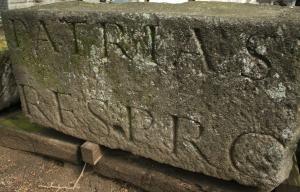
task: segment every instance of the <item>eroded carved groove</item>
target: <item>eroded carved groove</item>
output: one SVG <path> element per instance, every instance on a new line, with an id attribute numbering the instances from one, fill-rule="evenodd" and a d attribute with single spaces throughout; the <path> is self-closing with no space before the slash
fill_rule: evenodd
<path id="1" fill-rule="evenodd" d="M 92 105 L 89 101 L 87 104 L 87 108 L 88 110 L 93 116 L 95 118 L 99 121 L 104 125 L 106 129 L 108 134 L 110 134 L 109 124 L 106 119 L 101 116 L 101 115 L 94 111 L 92 107 L 91 107 Z"/>
<path id="2" fill-rule="evenodd" d="M 24 86 L 26 85 L 22 84 L 19 84 L 20 89 L 19 89 L 21 93 L 22 94 L 20 94 L 22 98 L 23 96 L 24 103 L 23 103 L 25 108 L 25 112 L 26 111 L 28 115 L 32 115 L 31 114 L 28 104 L 27 96 L 25 95 L 25 91 Z"/>
<path id="3" fill-rule="evenodd" d="M 39 106 L 39 104 L 38 104 L 36 105 L 35 105 L 38 110 L 44 117 L 45 118 L 47 119 L 50 124 L 52 124 L 52 122 L 50 118 L 49 119 L 48 114 L 47 116 L 43 109 Z"/>
<path id="4" fill-rule="evenodd" d="M 113 124 L 112 127 L 114 130 L 125 138 L 126 138 L 126 132 L 125 132 L 123 127 L 117 124 Z"/>
<path id="5" fill-rule="evenodd" d="M 249 54 L 253 57 L 261 61 L 265 64 L 267 69 L 264 70 L 267 70 L 266 74 L 261 74 L 261 77 L 257 77 L 260 75 L 255 76 L 253 75 L 249 75 L 243 72 L 242 71 L 242 75 L 250 78 L 254 80 L 260 80 L 264 79 L 269 76 L 270 73 L 271 63 L 267 57 L 257 52 L 255 45 L 250 45 L 256 42 L 252 42 L 250 41 L 255 41 L 254 39 L 255 35 L 253 35 L 249 37 L 246 42 L 246 48 Z M 262 65 L 258 63 L 256 64 L 258 68 L 262 68 L 265 66 L 260 66 Z M 263 70 L 265 69 L 261 69 L 259 70 Z"/>
<path id="6" fill-rule="evenodd" d="M 43 117 L 45 119 L 49 122 L 48 123 L 52 124 L 52 122 L 41 107 L 40 106 L 40 101 L 39 97 L 40 97 L 38 92 L 34 87 L 26 85 L 21 85 L 23 94 L 24 96 L 24 100 L 26 104 L 26 109 L 27 107 L 28 114 L 32 116 L 33 114 L 31 110 L 30 109 L 29 104 L 35 107 Z M 29 102 L 25 91 L 25 86 L 29 88 L 30 88 L 31 91 L 34 92 L 37 97 L 37 101 L 36 102 L 38 103 L 33 103 Z"/>
<path id="7" fill-rule="evenodd" d="M 203 60 L 203 64 L 206 65 L 207 69 L 211 71 L 216 71 L 216 70 L 211 61 L 208 53 L 206 49 L 203 45 L 204 40 L 203 39 L 201 30 L 198 28 L 194 28 L 193 31 L 196 37 L 199 49 L 203 54 L 204 59 Z"/>
<path id="8" fill-rule="evenodd" d="M 269 67 L 271 67 L 271 63 L 268 59 L 268 58 L 263 55 L 259 54 L 256 50 L 255 47 L 254 47 L 249 44 L 251 44 L 250 40 L 251 42 L 251 38 L 255 37 L 254 36 L 250 36 L 247 41 L 246 46 L 246 47 L 248 51 L 252 56 L 257 58 L 265 62 L 268 66 Z"/>
<path id="9" fill-rule="evenodd" d="M 128 116 L 128 120 L 129 126 L 128 124 L 129 134 L 129 140 L 132 141 L 134 140 L 133 134 L 132 119 L 132 107 L 128 106 L 126 106 L 126 108 Z"/>
<path id="10" fill-rule="evenodd" d="M 119 44 L 121 43 L 110 43 L 116 45 L 121 51 L 123 55 L 129 59 L 129 60 L 133 60 L 133 58 L 129 55 L 128 54 L 124 48 Z"/>
<path id="11" fill-rule="evenodd" d="M 16 44 L 17 47 L 20 47 L 20 45 L 16 30 L 15 22 L 16 21 L 12 19 L 12 20 L 9 21 L 12 23 L 13 31 L 14 35 L 13 33 L 14 37 Z"/>
<path id="12" fill-rule="evenodd" d="M 77 32 L 76 27 L 77 24 L 86 24 L 86 20 L 76 21 L 77 22 L 73 21 L 69 21 L 65 19 L 61 19 L 60 21 L 66 23 L 69 27 L 72 32 L 73 36 L 73 40 L 74 54 L 79 54 L 80 52 L 80 51 Z"/>
<path id="13" fill-rule="evenodd" d="M 179 118 L 177 116 L 171 115 L 171 116 L 173 120 L 173 153 L 176 155 L 178 151 L 177 147 L 178 141 L 178 132 L 179 122 Z"/>
<path id="14" fill-rule="evenodd" d="M 204 129 L 204 128 L 200 122 L 196 121 L 191 119 L 191 121 L 197 125 L 198 129 L 198 134 L 196 138 L 196 139 L 200 139 L 201 136 Z"/>
<path id="15" fill-rule="evenodd" d="M 262 133 L 248 132 L 250 133 L 244 133 L 236 137 L 236 138 L 232 143 L 229 149 L 229 156 L 231 163 L 234 168 L 240 172 L 249 176 L 260 175 L 255 172 L 264 172 L 266 175 L 273 174 L 272 172 L 280 169 L 280 167 L 274 167 L 275 164 L 270 159 L 269 155 L 274 156 L 277 158 L 281 158 L 279 154 L 281 154 L 285 147 L 278 139 L 271 135 L 266 134 Z M 269 146 L 276 148 L 276 150 L 269 150 Z M 261 144 L 262 147 L 258 148 L 254 146 Z M 237 151 L 240 147 L 242 151 Z M 266 159 L 269 162 L 266 165 Z M 281 166 L 280 164 L 276 166 Z"/>
<path id="16" fill-rule="evenodd" d="M 9 22 L 11 23 L 13 31 L 13 35 L 16 46 L 16 47 L 20 47 L 21 40 L 18 36 L 18 30 L 22 30 L 17 28 L 17 24 L 18 22 L 20 25 L 18 27 L 22 27 L 20 26 L 24 27 L 24 30 L 21 31 L 24 33 L 28 33 L 28 28 L 25 22 L 26 21 L 24 21 L 21 19 L 10 19 Z"/>
<path id="17" fill-rule="evenodd" d="M 202 159 L 209 165 L 213 167 L 215 167 L 209 160 L 208 158 L 201 150 L 198 146 L 195 141 L 190 141 L 191 144 L 194 148 L 194 150 L 195 148 L 198 154 L 201 158 Z"/>
<path id="18" fill-rule="evenodd" d="M 63 122 L 62 111 L 61 104 L 59 99 L 58 92 L 53 91 L 53 92 L 55 96 L 55 100 L 57 104 L 57 109 L 59 116 L 59 123 L 61 124 L 65 124 Z"/>
<path id="19" fill-rule="evenodd" d="M 146 25 L 148 26 L 145 26 L 145 28 L 148 33 L 150 32 L 150 43 L 151 45 L 150 44 L 151 48 L 151 58 L 154 63 L 157 63 L 156 54 L 156 34 L 157 26 L 150 25 Z"/>
<path id="20" fill-rule="evenodd" d="M 75 54 L 78 54 L 79 52 L 78 42 L 77 37 L 76 28 L 76 24 L 75 23 L 71 23 L 71 29 L 73 34 L 74 42 L 74 50 Z"/>
<path id="21" fill-rule="evenodd" d="M 124 56 L 130 60 L 134 60 L 133 59 L 122 46 L 119 42 L 107 42 L 118 47 L 121 51 Z M 106 26 L 108 25 L 112 25 L 111 26 L 115 25 L 119 31 L 120 31 L 122 36 L 126 35 L 125 34 L 125 30 L 123 26 L 117 23 L 106 23 L 108 24 L 104 26 L 108 27 Z"/>
<path id="22" fill-rule="evenodd" d="M 46 25 L 45 21 L 41 20 L 39 21 L 40 25 L 40 29 L 39 33 L 41 32 L 41 28 L 43 29 L 46 35 L 47 39 L 50 43 L 52 47 L 55 52 L 58 52 L 58 50 L 56 46 L 54 41 L 53 40 L 50 35 L 50 33 L 47 28 Z M 38 39 L 41 40 L 45 40 L 43 39 Z"/>
<path id="23" fill-rule="evenodd" d="M 108 57 L 108 49 L 107 45 L 108 41 L 107 38 L 107 34 L 106 23 L 100 23 L 103 29 L 103 33 L 104 47 L 104 56 L 107 57 Z"/>
<path id="24" fill-rule="evenodd" d="M 143 110 L 144 111 L 148 114 L 151 119 L 151 121 L 148 127 L 144 127 L 145 130 L 147 130 L 151 128 L 154 124 L 155 123 L 155 119 L 152 113 L 150 113 L 152 112 L 146 109 L 140 109 L 138 110 Z"/>

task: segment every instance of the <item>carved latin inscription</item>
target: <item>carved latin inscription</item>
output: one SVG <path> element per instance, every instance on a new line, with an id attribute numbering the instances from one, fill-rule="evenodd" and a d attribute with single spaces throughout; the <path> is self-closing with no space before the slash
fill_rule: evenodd
<path id="1" fill-rule="evenodd" d="M 34 87 L 26 85 L 19 85 L 19 90 L 22 98 L 23 107 L 25 111 L 29 115 L 36 119 L 40 119 L 48 123 L 46 124 L 50 125 L 57 119 L 53 119 L 53 115 L 50 115 L 51 111 L 51 105 L 53 104 L 45 102 L 45 98 L 42 98 L 42 97 L 39 93 Z M 45 108 L 47 108 L 50 110 L 45 110 Z"/>
<path id="2" fill-rule="evenodd" d="M 250 78 L 254 80 L 261 80 L 267 77 L 271 67 L 271 63 L 267 57 L 266 56 L 267 52 L 267 48 L 262 42 L 271 37 L 268 37 L 250 36 L 247 40 L 246 44 L 247 54 L 242 57 L 239 58 L 243 64 L 242 69 L 242 75 Z"/>
<path id="3" fill-rule="evenodd" d="M 24 111 L 33 122 L 55 129 L 64 133 L 114 149 L 119 149 L 177 167 L 226 180 L 234 180 L 245 185 L 270 189 L 283 181 L 288 175 L 292 151 L 300 134 L 297 122 L 299 88 L 299 46 L 297 42 L 300 23 L 291 17 L 300 14 L 295 10 L 281 10 L 269 8 L 256 9 L 251 6 L 243 5 L 199 4 L 171 5 L 110 5 L 92 6 L 82 3 L 64 3 L 58 6 L 53 5 L 24 10 L 9 11 L 3 14 L 3 21 L 17 82 L 19 87 Z M 241 18 L 235 14 L 237 10 L 241 12 L 249 9 L 250 13 Z"/>
<path id="4" fill-rule="evenodd" d="M 210 164 L 206 157 L 197 143 L 201 139 L 201 135 L 204 129 L 200 122 L 186 117 L 179 117 L 175 115 L 171 115 L 167 113 L 158 115 L 148 110 L 124 105 L 118 102 L 103 101 L 95 99 L 85 102 L 86 110 L 88 111 L 86 124 L 83 126 L 88 126 L 92 134 L 113 137 L 122 137 L 126 140 L 138 144 L 146 144 L 155 148 L 158 143 L 152 143 L 153 139 L 162 138 L 160 145 L 167 151 L 165 152 L 177 154 L 182 152 L 186 148 L 182 144 L 187 143 L 194 148 L 194 150 L 205 162 Z M 54 125 L 58 122 L 65 129 L 74 129 L 82 123 L 74 110 L 74 106 L 78 105 L 76 100 L 69 94 L 62 93 L 51 91 L 47 91 L 49 95 L 43 95 L 44 100 L 33 86 L 20 85 L 24 107 L 24 109 L 28 115 L 47 121 L 50 125 Z M 57 111 L 48 111 L 44 109 L 51 103 L 46 104 L 44 98 L 55 98 L 53 102 L 56 106 L 51 107 Z M 56 113 L 58 117 L 53 117 Z M 189 132 L 183 131 L 184 130 L 189 130 Z"/>
<path id="5" fill-rule="evenodd" d="M 151 56 L 151 60 L 155 63 L 157 63 L 156 53 L 157 49 L 156 51 L 157 42 L 156 38 L 158 26 L 148 25 L 146 26 L 145 27 L 145 32 L 147 37 L 146 44 L 148 44 L 150 48 Z"/>
<path id="6" fill-rule="evenodd" d="M 21 39 L 22 35 L 24 38 L 28 32 L 28 31 L 25 21 L 24 21 L 20 19 L 11 19 L 10 21 L 12 29 L 14 39 L 14 43 L 16 47 L 20 47 L 21 43 Z"/>
<path id="7" fill-rule="evenodd" d="M 80 52 L 79 46 L 78 43 L 78 38 L 76 27 L 77 27 L 77 23 L 73 22 L 70 22 L 68 23 L 72 32 L 73 36 L 74 53 L 77 54 Z"/>
<path id="8" fill-rule="evenodd" d="M 40 46 L 44 48 L 44 47 L 48 47 L 44 45 L 43 44 L 47 42 L 48 43 L 51 45 L 52 49 L 56 52 L 58 52 L 58 49 L 56 44 L 50 34 L 51 34 L 48 29 L 46 23 L 44 21 L 40 20 L 39 23 L 39 28 L 37 41 L 37 45 L 41 50 Z"/>
<path id="9" fill-rule="evenodd" d="M 271 135 L 267 135 L 258 133 L 248 133 L 238 136 L 233 143 L 231 150 L 231 159 L 234 167 L 238 170 L 249 176 L 258 176 L 262 178 L 266 177 L 267 175 L 274 174 L 279 170 L 282 165 L 274 163 L 276 160 L 286 158 L 283 156 L 284 147 L 278 140 Z"/>
<path id="10" fill-rule="evenodd" d="M 134 106 L 127 106 L 117 101 L 105 100 L 94 98 L 86 97 L 85 100 L 76 98 L 70 94 L 56 91 L 47 91 L 53 102 L 49 110 L 43 110 L 46 105 L 39 93 L 33 87 L 25 85 L 20 85 L 23 92 L 25 105 L 24 108 L 30 116 L 39 114 L 43 117 L 35 117 L 41 118 L 54 125 L 58 123 L 67 132 L 73 132 L 79 126 L 86 126 L 90 130 L 87 134 L 98 135 L 102 137 L 121 138 L 125 141 L 131 142 L 137 145 L 146 145 L 154 149 L 159 146 L 160 150 L 176 155 L 183 153 L 188 148 L 193 150 L 203 162 L 210 164 L 207 155 L 203 153 L 199 143 L 204 128 L 200 121 L 188 117 L 171 114 L 167 111 L 157 114 L 147 109 Z M 100 49 L 94 49 L 92 54 L 98 54 L 104 58 L 106 57 L 114 61 L 119 58 L 132 62 L 142 63 L 149 62 L 156 65 L 160 62 L 158 58 L 157 50 L 160 43 L 156 40 L 160 29 L 158 25 L 145 25 L 140 28 L 134 30 L 122 24 L 101 22 L 93 24 L 93 29 L 85 22 L 72 22 L 64 20 L 59 21 L 67 27 L 68 33 L 72 35 L 71 49 L 70 53 L 78 55 L 91 54 L 86 50 L 92 50 L 92 47 L 100 47 Z M 192 78 L 184 77 L 193 74 L 197 75 L 197 78 L 202 77 L 210 68 L 205 52 L 202 48 L 202 40 L 198 29 L 188 29 L 189 35 L 183 42 L 188 46 L 177 50 L 179 56 L 175 59 L 175 63 L 178 73 L 178 80 L 182 78 L 182 83 L 190 83 L 185 81 Z M 52 51 L 60 54 L 57 41 L 51 33 L 45 21 L 39 20 L 38 27 L 38 34 L 36 41 L 36 50 L 42 49 L 48 51 Z M 94 39 L 88 40 L 84 39 L 86 35 L 92 35 L 97 33 Z M 80 111 L 86 111 L 86 119 L 80 118 Z M 96 73 L 100 68 L 91 65 L 90 69 Z M 103 73 L 98 72 L 92 80 L 99 81 L 99 75 Z M 17 40 L 23 37 L 15 34 Z M 84 73 L 79 78 L 84 78 Z M 91 86 L 87 81 L 86 86 Z M 145 58 L 137 57 L 141 55 Z M 152 142 L 156 139 L 156 143 Z M 101 83 L 101 81 L 94 84 Z"/>
<path id="11" fill-rule="evenodd" d="M 144 59 L 157 63 L 156 52 L 156 48 L 157 44 L 156 37 L 158 26 L 150 25 L 146 25 L 134 31 L 130 28 L 116 23 L 101 22 L 94 24 L 92 29 L 86 22 L 71 22 L 61 18 L 60 23 L 61 24 L 68 28 L 72 36 L 71 42 L 65 42 L 65 44 L 71 44 L 73 45 L 70 52 L 73 54 L 79 54 L 83 51 L 91 50 L 91 45 L 103 48 L 103 53 L 98 52 L 105 57 L 115 58 L 116 56 L 131 61 L 136 60 L 141 58 L 134 58 L 138 53 L 145 57 Z M 36 39 L 34 43 L 36 45 L 33 48 L 35 53 L 37 50 L 50 51 L 49 48 L 55 52 L 60 52 L 64 48 L 64 54 L 67 53 L 65 49 L 69 48 L 63 45 L 61 46 L 52 31 L 45 21 L 40 20 L 34 25 L 37 26 L 37 34 L 32 34 Z M 30 33 L 31 31 L 26 26 L 25 20 L 11 20 L 15 39 L 16 46 L 19 46 L 24 37 L 24 33 Z M 87 41 L 85 40 L 86 36 L 94 37 Z M 61 39 L 59 41 L 65 41 L 68 39 Z"/>
<path id="12" fill-rule="evenodd" d="M 77 126 L 75 125 L 78 125 L 77 119 L 74 113 L 73 102 L 74 104 L 74 99 L 70 94 L 66 94 L 57 92 L 53 92 L 55 95 L 57 106 L 59 116 L 59 120 L 62 125 L 67 127 L 69 128 L 73 128 Z"/>

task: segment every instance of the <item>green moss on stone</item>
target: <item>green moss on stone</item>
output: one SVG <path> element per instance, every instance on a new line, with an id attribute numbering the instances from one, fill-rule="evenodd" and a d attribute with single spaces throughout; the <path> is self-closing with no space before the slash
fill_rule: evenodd
<path id="1" fill-rule="evenodd" d="M 0 119 L 0 126 L 7 128 L 10 128 L 24 131 L 29 132 L 38 132 L 44 129 L 43 127 L 36 124 L 30 122 L 28 118 L 27 118 L 20 112 L 18 113 L 15 114 L 15 115 Z"/>
<path id="2" fill-rule="evenodd" d="M 4 36 L 2 35 L 0 35 L 0 52 L 7 50 L 7 44 Z"/>

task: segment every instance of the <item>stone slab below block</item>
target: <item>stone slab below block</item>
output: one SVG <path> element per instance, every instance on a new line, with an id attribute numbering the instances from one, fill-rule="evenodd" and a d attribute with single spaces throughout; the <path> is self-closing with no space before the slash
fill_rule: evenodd
<path id="1" fill-rule="evenodd" d="M 0 118 L 0 145 L 6 147 L 35 153 L 66 161 L 78 164 L 81 162 L 80 155 L 80 146 L 83 142 L 81 140 L 67 136 L 54 130 L 45 128 L 32 123 L 20 112 L 15 112 L 8 115 L 2 116 Z"/>

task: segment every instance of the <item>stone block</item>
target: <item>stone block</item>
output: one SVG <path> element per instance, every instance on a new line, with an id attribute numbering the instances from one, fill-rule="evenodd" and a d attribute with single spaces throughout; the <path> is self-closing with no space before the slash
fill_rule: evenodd
<path id="1" fill-rule="evenodd" d="M 99 160 L 100 160 L 103 155 L 103 153 L 99 145 L 91 142 L 87 141 L 85 143 L 81 145 L 81 154 L 83 161 L 91 165 L 96 165 Z"/>
<path id="2" fill-rule="evenodd" d="M 292 156 L 299 138 L 299 104 L 300 12 L 299 8 L 287 8 L 251 5 L 195 2 L 177 5 L 142 3 L 96 5 L 77 2 L 56 4 L 6 12 L 2 15 L 21 97 L 23 110 L 32 121 L 76 137 L 112 148 L 122 149 L 157 161 L 192 171 L 227 180 L 234 180 L 242 184 L 259 187 L 267 191 L 278 185 L 288 177 L 292 164 Z"/>

